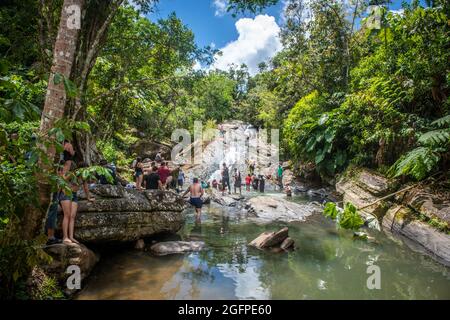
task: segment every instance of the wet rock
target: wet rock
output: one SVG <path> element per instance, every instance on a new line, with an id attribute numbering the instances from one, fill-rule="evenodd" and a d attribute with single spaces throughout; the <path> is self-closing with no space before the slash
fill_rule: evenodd
<path id="1" fill-rule="evenodd" d="M 320 189 L 311 189 L 307 191 L 308 195 L 312 197 L 319 197 L 323 199 L 324 198 L 328 197 L 329 193 L 326 189 L 322 188 Z"/>
<path id="2" fill-rule="evenodd" d="M 366 224 L 371 226 L 380 231 L 380 226 L 377 219 L 381 219 L 384 215 L 389 207 L 389 204 L 385 201 L 380 201 L 375 204 L 373 204 L 379 198 L 359 186 L 354 180 L 344 177 L 336 183 L 336 188 L 337 192 L 343 195 L 343 203 L 352 203 L 356 208 L 365 208 L 357 211 L 363 218 L 366 222 Z M 370 204 L 374 205 L 367 207 L 366 206 Z"/>
<path id="3" fill-rule="evenodd" d="M 94 202 L 80 201 L 75 228 L 75 237 L 82 242 L 109 242 L 113 241 L 126 242 L 133 241 L 163 233 L 175 233 L 183 226 L 185 217 L 184 210 L 187 206 L 184 200 L 178 195 L 171 191 L 149 190 L 141 192 L 134 190 L 126 189 L 121 186 L 94 186 L 91 191 L 96 200 Z M 57 223 L 60 228 L 62 223 Z M 60 222 L 62 218 L 60 214 Z"/>
<path id="4" fill-rule="evenodd" d="M 293 248 L 295 243 L 293 239 L 289 237 L 288 237 L 281 243 L 280 247 L 281 249 L 286 250 Z"/>
<path id="5" fill-rule="evenodd" d="M 183 241 L 168 241 L 166 242 L 160 242 L 152 245 L 150 249 L 153 254 L 158 255 L 180 254 L 180 253 L 201 251 L 205 247 L 205 243 L 201 241 L 189 241 L 191 242 Z"/>
<path id="6" fill-rule="evenodd" d="M 444 233 L 437 230 L 425 222 L 416 219 L 411 210 L 403 206 L 397 205 L 389 210 L 382 221 L 383 231 L 394 236 L 400 236 L 407 241 L 404 242 L 413 249 L 429 255 L 434 259 L 450 267 L 450 235 Z"/>
<path id="7" fill-rule="evenodd" d="M 251 199 L 247 202 L 249 207 L 248 212 L 250 215 L 254 215 L 256 219 L 260 222 L 283 221 L 287 222 L 294 221 L 304 221 L 309 216 L 316 213 L 320 213 L 322 209 L 317 203 L 301 204 L 289 201 L 284 198 L 280 198 L 271 196 L 259 196 Z"/>
<path id="8" fill-rule="evenodd" d="M 81 280 L 85 279 L 90 273 L 95 265 L 99 260 L 99 256 L 82 244 L 72 244 L 68 245 L 64 244 L 54 244 L 56 245 L 46 246 L 43 250 L 52 257 L 52 261 L 48 264 L 42 266 L 42 268 L 46 274 L 53 277 L 62 283 L 66 283 L 67 277 L 71 275 L 66 273 L 68 266 L 75 265 L 79 267 L 81 272 Z"/>
<path id="9" fill-rule="evenodd" d="M 446 195 L 438 194 L 434 192 L 429 188 L 415 188 L 408 191 L 404 196 L 404 197 L 403 202 L 413 208 L 417 211 L 429 218 L 436 218 L 443 222 L 450 224 L 450 195 Z M 403 198 L 403 194 L 398 196 L 400 200 L 402 196 Z"/>
<path id="10" fill-rule="evenodd" d="M 261 234 L 249 244 L 249 245 L 259 249 L 261 249 L 273 247 L 279 245 L 287 238 L 288 238 L 288 228 L 286 227 L 276 232 L 265 232 Z"/>
<path id="11" fill-rule="evenodd" d="M 302 185 L 297 185 L 296 187 L 295 185 L 294 192 L 297 193 L 304 193 L 308 191 L 308 188 L 306 186 Z"/>
<path id="12" fill-rule="evenodd" d="M 143 158 L 149 158 L 153 160 L 158 152 L 158 151 L 162 150 L 162 155 L 165 160 L 170 159 L 171 149 L 169 146 L 149 141 L 145 139 L 139 139 L 139 141 L 130 149 L 134 150 L 132 151 Z"/>
<path id="13" fill-rule="evenodd" d="M 145 246 L 145 243 L 143 239 L 140 239 L 136 241 L 135 248 L 137 250 L 144 250 Z"/>
<path id="14" fill-rule="evenodd" d="M 237 206 L 237 202 L 243 199 L 245 198 L 238 195 L 230 195 L 226 193 L 223 196 L 220 191 L 214 190 L 212 191 L 211 197 L 212 201 L 213 201 L 223 206 L 235 207 Z"/>
<path id="15" fill-rule="evenodd" d="M 124 198 L 125 196 L 125 191 L 126 189 L 120 186 L 112 185 L 108 185 L 94 184 L 90 186 L 89 190 L 92 194 L 93 197 L 97 196 L 101 198 L 112 199 Z M 82 190 L 78 193 L 79 199 L 84 200 L 86 200 L 86 196 Z"/>
<path id="16" fill-rule="evenodd" d="M 386 178 L 386 177 L 364 168 L 359 170 L 355 174 L 354 180 L 360 187 L 376 196 L 382 196 L 386 195 L 391 192 L 395 189 L 395 182 Z"/>

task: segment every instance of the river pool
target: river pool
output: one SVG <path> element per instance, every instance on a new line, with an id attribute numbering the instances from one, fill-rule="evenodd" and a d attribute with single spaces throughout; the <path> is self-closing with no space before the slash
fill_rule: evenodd
<path id="1" fill-rule="evenodd" d="M 184 240 L 200 240 L 206 242 L 207 250 L 187 254 L 156 257 L 147 252 L 134 251 L 129 249 L 103 255 L 101 261 L 76 299 L 450 299 L 450 270 L 434 261 L 429 257 L 413 251 L 399 241 L 394 242 L 383 234 L 375 231 L 369 231 L 376 238 L 377 244 L 352 239 L 352 232 L 343 230 L 337 231 L 334 222 L 320 215 L 310 216 L 306 222 L 259 224 L 230 209 L 213 204 L 204 207 L 201 224 L 195 222 L 193 210 L 189 209 L 185 226 L 178 234 Z M 278 253 L 251 248 L 246 245 L 264 231 L 274 231 L 288 225 L 290 237 L 296 241 L 295 251 Z M 368 289 L 367 284 L 368 275 L 367 270 L 370 265 L 378 265 L 381 276 L 381 289 Z M 309 198 L 296 196 L 292 201 L 307 202 Z"/>

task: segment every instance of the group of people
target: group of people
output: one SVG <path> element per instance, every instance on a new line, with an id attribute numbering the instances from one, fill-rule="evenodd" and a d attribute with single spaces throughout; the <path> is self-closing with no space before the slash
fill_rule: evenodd
<path id="1" fill-rule="evenodd" d="M 223 162 L 221 172 L 221 180 L 217 181 L 215 178 L 212 182 L 213 188 L 218 189 L 222 191 L 222 195 L 224 195 L 226 190 L 231 194 L 230 177 L 231 177 L 233 182 L 234 192 L 236 194 L 238 189 L 240 195 L 242 192 L 242 179 L 240 170 L 235 167 L 230 175 L 230 168 Z M 252 189 L 264 193 L 265 189 L 265 182 L 267 179 L 271 180 L 273 176 L 267 176 L 260 174 L 257 175 L 255 172 L 255 165 L 252 161 L 248 165 L 248 173 L 245 177 L 245 183 L 246 191 L 250 191 Z M 281 190 L 283 190 L 283 186 L 282 182 L 283 178 L 283 168 L 281 162 L 277 169 L 276 174 L 277 180 L 277 184 Z M 288 185 L 287 185 L 285 190 L 288 195 L 291 195 L 290 189 Z"/>
<path id="2" fill-rule="evenodd" d="M 185 175 L 181 167 L 178 168 L 178 173 L 176 179 L 174 179 L 172 170 L 169 170 L 168 163 L 162 158 L 160 150 L 155 157 L 154 161 L 147 159 L 142 160 L 140 156 L 133 162 L 132 167 L 134 170 L 135 185 L 136 189 L 140 191 L 144 189 L 151 190 L 155 190 L 157 189 L 164 190 L 172 188 L 178 188 L 182 189 L 185 181 Z"/>

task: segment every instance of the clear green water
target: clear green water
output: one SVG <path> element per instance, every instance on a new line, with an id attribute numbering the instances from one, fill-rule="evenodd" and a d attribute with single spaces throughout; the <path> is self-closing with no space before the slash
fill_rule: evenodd
<path id="1" fill-rule="evenodd" d="M 212 205 L 205 207 L 201 224 L 195 223 L 192 210 L 188 213 L 188 221 L 180 234 L 183 240 L 200 240 L 206 243 L 208 249 L 197 253 L 159 257 L 154 257 L 150 253 L 126 250 L 103 258 L 77 299 L 450 299 L 450 270 L 427 257 L 411 250 L 407 246 L 392 241 L 380 233 L 372 233 L 379 244 L 371 244 L 353 240 L 351 232 L 337 232 L 333 223 L 320 215 L 316 215 L 301 223 L 275 223 L 267 225 L 259 225 L 223 208 Z M 296 251 L 279 253 L 260 251 L 246 245 L 262 232 L 275 230 L 289 225 L 289 233 L 296 243 Z M 368 276 L 367 267 L 372 264 L 379 266 L 381 273 L 381 289 L 368 290 L 366 283 Z M 295 201 L 304 202 L 306 198 L 295 198 Z"/>

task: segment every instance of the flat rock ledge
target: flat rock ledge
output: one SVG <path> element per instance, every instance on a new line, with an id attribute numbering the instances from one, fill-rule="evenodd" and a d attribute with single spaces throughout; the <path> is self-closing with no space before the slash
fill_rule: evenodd
<path id="1" fill-rule="evenodd" d="M 288 227 L 286 227 L 276 232 L 264 232 L 255 239 L 249 243 L 249 246 L 259 249 L 276 249 L 278 248 L 283 250 L 287 250 L 294 247 L 294 240 L 290 238 L 288 233 L 289 231 Z"/>
<path id="2" fill-rule="evenodd" d="M 170 191 L 151 190 L 141 191 L 126 189 L 121 186 L 103 185 L 91 186 L 90 191 L 95 199 L 94 203 L 86 201 L 84 194 L 81 194 L 75 228 L 75 238 L 84 243 L 125 242 L 129 242 L 164 233 L 175 233 L 181 229 L 185 220 L 184 210 L 187 206 L 186 202 L 177 194 Z M 61 212 L 58 219 L 63 219 Z"/>
<path id="3" fill-rule="evenodd" d="M 437 261 L 445 265 L 450 266 L 450 235 L 434 227 L 429 223 L 418 218 L 421 216 L 427 219 L 436 219 L 443 223 L 450 224 L 450 195 L 434 193 L 429 187 L 413 188 L 381 201 L 379 199 L 408 186 L 400 186 L 394 181 L 388 179 L 368 169 L 361 168 L 356 170 L 349 171 L 343 175 L 336 185 L 336 189 L 343 197 L 343 203 L 350 202 L 358 208 L 367 207 L 358 211 L 365 220 L 366 224 L 370 227 L 384 232 L 390 236 L 401 240 L 414 250 L 428 255 Z"/>
<path id="4" fill-rule="evenodd" d="M 321 207 L 318 203 L 311 203 L 305 204 L 295 203 L 281 197 L 265 196 L 260 196 L 249 199 L 246 204 L 246 208 L 250 216 L 253 216 L 254 220 L 261 222 L 284 221 L 282 222 L 305 221 L 307 217 L 317 213 L 321 213 L 323 209 Z"/>
<path id="5" fill-rule="evenodd" d="M 203 250 L 205 246 L 205 243 L 201 241 L 169 241 L 157 243 L 151 246 L 150 249 L 153 254 L 160 256 L 174 254 L 180 254 L 188 252 L 197 252 Z"/>

